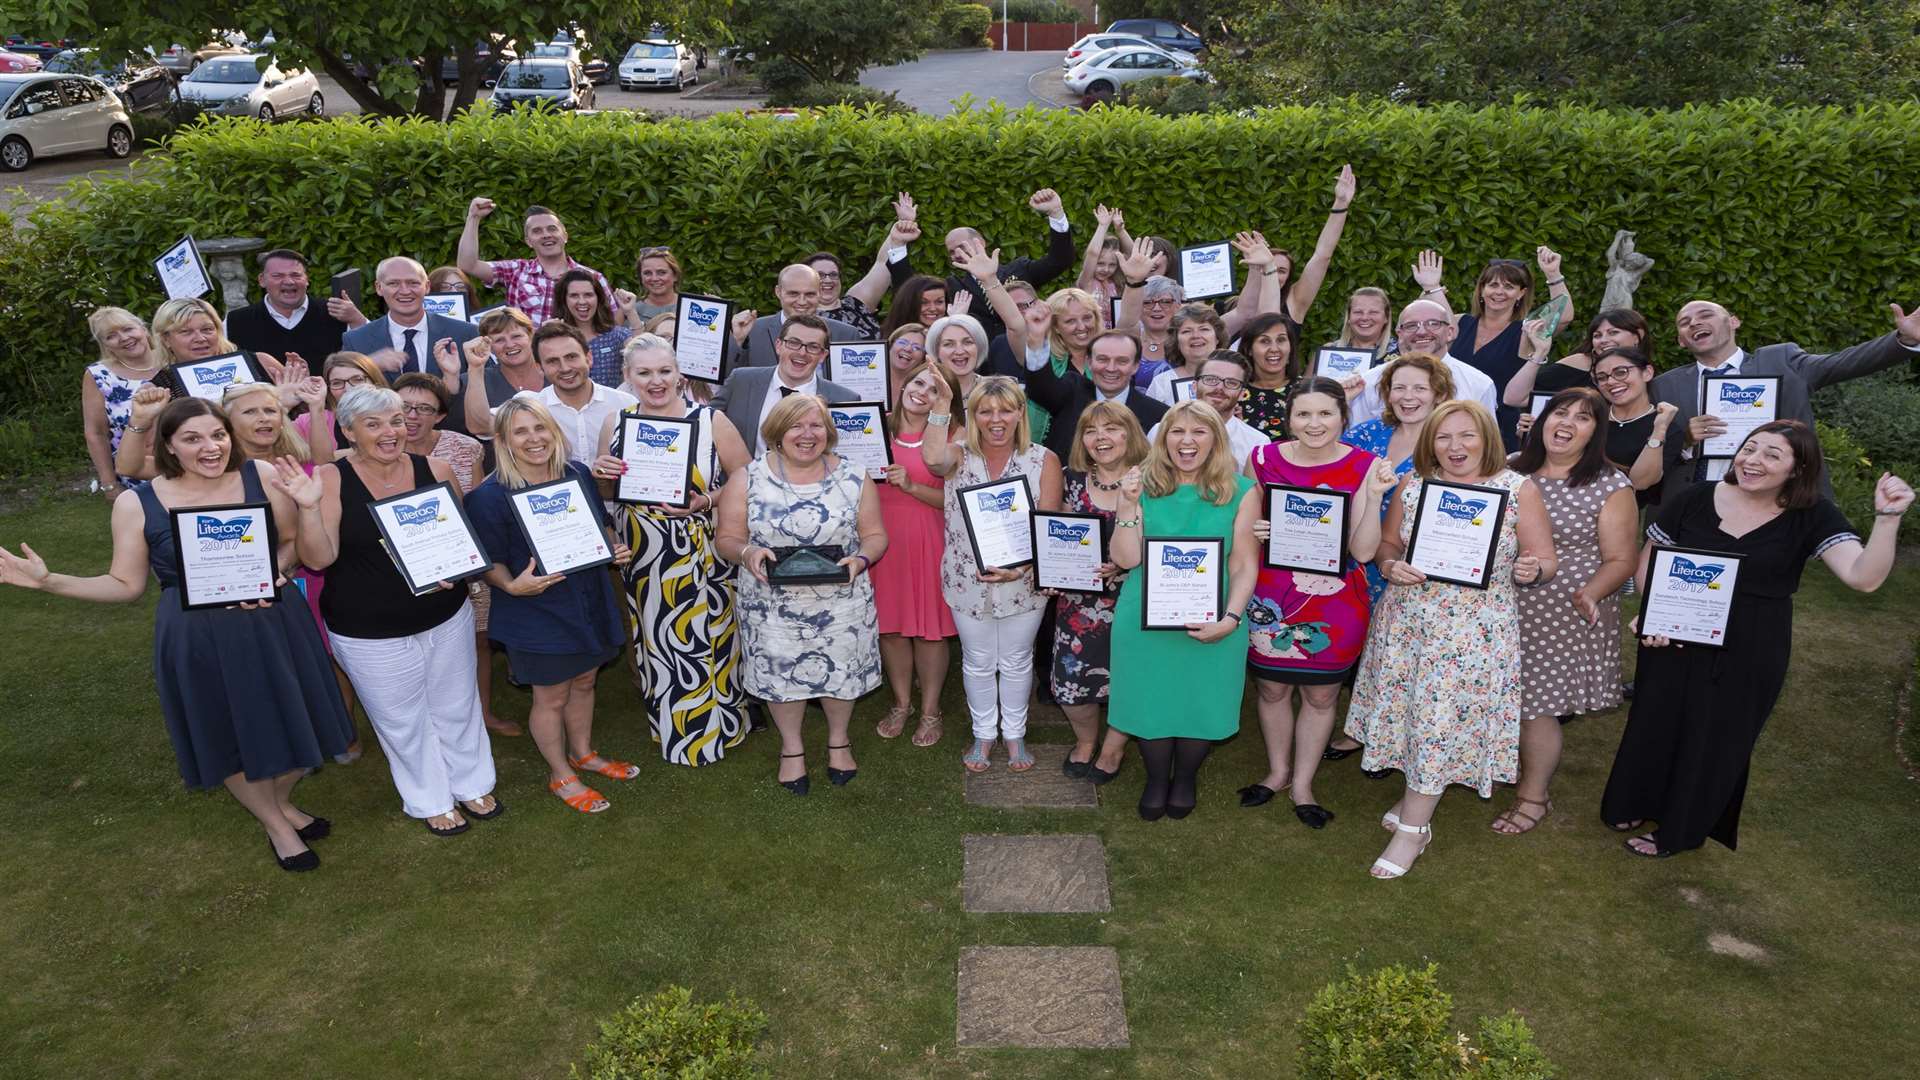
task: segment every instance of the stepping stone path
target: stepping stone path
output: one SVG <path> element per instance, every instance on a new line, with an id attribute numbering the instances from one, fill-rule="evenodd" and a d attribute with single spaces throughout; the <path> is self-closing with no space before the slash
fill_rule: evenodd
<path id="1" fill-rule="evenodd" d="M 1069 779 L 1062 774 L 1061 767 L 1071 746 L 1063 744 L 1028 744 L 1028 749 L 1037 762 L 1033 768 L 1023 773 L 1012 772 L 1006 767 L 1003 749 L 996 748 L 991 767 L 984 773 L 968 773 L 965 779 L 965 801 L 971 805 L 1019 808 L 1094 809 L 1099 805 L 1095 786 L 1090 781 Z"/>
<path id="2" fill-rule="evenodd" d="M 1116 951 L 1105 947 L 1009 947 L 977 946 L 963 949 L 959 958 L 958 1045 L 963 1048 L 1025 1047 L 1036 1048 L 1127 1048 L 1129 1041 Z"/>
<path id="3" fill-rule="evenodd" d="M 1044 835 L 1010 836 L 969 835 L 964 837 L 963 907 L 970 913 L 1103 913 L 1111 910 L 1104 851 L 1100 838 L 1090 835 Z"/>

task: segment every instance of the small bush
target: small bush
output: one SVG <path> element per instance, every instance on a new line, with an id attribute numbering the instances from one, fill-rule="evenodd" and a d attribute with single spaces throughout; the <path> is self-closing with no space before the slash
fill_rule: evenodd
<path id="1" fill-rule="evenodd" d="M 1006 0 L 1006 21 L 1017 23 L 1075 23 L 1084 21 L 1084 16 L 1066 0 Z M 996 5 L 990 9 L 994 18 L 999 18 L 1000 8 Z"/>
<path id="2" fill-rule="evenodd" d="M 1864 540 L 1874 518 L 1874 493 L 1881 473 L 1889 471 L 1913 483 L 1920 474 L 1920 456 L 1903 461 L 1876 458 L 1847 430 L 1823 421 L 1817 421 L 1816 426 L 1837 504 Z M 1920 539 L 1920 522 L 1912 512 L 1901 520 L 1902 540 Z"/>
<path id="3" fill-rule="evenodd" d="M 1117 103 L 1132 106 L 1164 116 L 1178 116 L 1223 111 L 1234 107 L 1216 84 L 1174 76 L 1164 76 L 1123 85 L 1117 96 Z"/>
<path id="4" fill-rule="evenodd" d="M 1353 972 L 1344 980 L 1321 989 L 1300 1021 L 1298 1069 L 1303 1080 L 1370 1080 L 1386 1076 L 1402 1080 L 1547 1080 L 1555 1075 L 1552 1066 L 1534 1045 L 1531 1031 L 1515 1012 L 1478 1022 L 1479 1046 L 1452 1028 L 1452 998 L 1439 987 L 1436 964 L 1417 971 L 1396 964 L 1368 974 Z"/>
<path id="5" fill-rule="evenodd" d="M 958 4 L 947 7 L 940 12 L 935 41 L 938 46 L 948 48 L 965 48 L 984 47 L 990 44 L 987 33 L 995 17 L 991 8 L 980 4 Z"/>
<path id="6" fill-rule="evenodd" d="M 1846 430 L 1874 461 L 1920 461 L 1920 385 L 1904 366 L 1861 379 L 1845 382 L 1822 389 L 1814 397 L 1815 414 L 1826 422 Z"/>
<path id="7" fill-rule="evenodd" d="M 572 1080 L 762 1080 L 768 1073 L 755 1062 L 755 1044 L 767 1025 L 767 1017 L 757 1007 L 730 994 L 724 1003 L 695 1004 L 688 988 L 673 986 L 644 1001 L 638 999 L 610 1019 L 600 1022 L 601 1039 L 588 1048 L 585 1060 L 570 1067 Z"/>
<path id="8" fill-rule="evenodd" d="M 917 112 L 913 107 L 899 100 L 894 92 L 879 90 L 859 84 L 810 82 L 793 89 L 771 94 L 766 102 L 770 107 L 785 108 L 826 107 L 837 105 L 860 107 L 872 107 L 879 115 L 888 116 L 911 114 Z"/>
<path id="9" fill-rule="evenodd" d="M 797 93 L 812 81 L 812 76 L 799 64 L 784 56 L 772 56 L 758 62 L 754 70 L 756 78 L 771 98 Z"/>

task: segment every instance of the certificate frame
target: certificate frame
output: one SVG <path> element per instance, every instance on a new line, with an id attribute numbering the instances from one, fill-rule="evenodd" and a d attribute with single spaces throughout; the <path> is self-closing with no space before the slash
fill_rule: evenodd
<path id="1" fill-rule="evenodd" d="M 464 292 L 430 292 L 423 297 L 423 308 L 429 315 L 437 314 L 463 322 L 468 322 L 469 298 Z"/>
<path id="2" fill-rule="evenodd" d="M 1309 509 L 1326 504 L 1315 516 L 1331 514 L 1334 520 L 1330 523 L 1339 533 L 1334 567 L 1330 569 L 1322 565 L 1311 566 L 1274 557 L 1274 535 L 1272 531 L 1261 553 L 1262 567 L 1323 576 L 1338 577 L 1344 574 L 1350 556 L 1349 533 L 1352 494 L 1332 489 L 1283 484 L 1266 484 L 1265 489 L 1265 513 L 1270 525 L 1280 520 L 1282 514 L 1302 517 L 1303 509 L 1286 507 L 1286 498 L 1291 496 L 1307 503 Z M 1319 517 L 1318 523 L 1327 523 L 1326 517 Z"/>
<path id="3" fill-rule="evenodd" d="M 1529 413 L 1537 422 L 1542 416 L 1546 403 L 1556 396 L 1559 392 L 1551 392 L 1531 391 L 1529 401 Z"/>
<path id="4" fill-rule="evenodd" d="M 329 296 L 346 298 L 358 308 L 363 304 L 363 271 L 358 267 L 351 267 L 346 270 L 331 275 L 329 282 Z"/>
<path id="5" fill-rule="evenodd" d="M 503 310 L 509 305 L 503 304 L 495 304 L 472 312 L 467 317 L 467 321 L 477 328 L 481 321 L 494 312 Z"/>
<path id="6" fill-rule="evenodd" d="M 1490 503 L 1479 511 L 1483 516 L 1491 512 L 1493 526 L 1488 532 L 1488 540 L 1477 578 L 1473 575 L 1456 576 L 1430 572 L 1414 564 L 1431 581 L 1440 581 L 1484 590 L 1488 587 L 1499 541 L 1500 530 L 1511 494 L 1503 488 L 1442 481 L 1428 480 L 1423 483 L 1408 541 L 1404 561 L 1413 562 L 1430 503 L 1438 504 L 1444 495 L 1467 493 L 1486 496 Z"/>
<path id="7" fill-rule="evenodd" d="M 167 368 L 177 380 L 182 392 L 187 395 L 220 404 L 227 386 L 269 381 L 251 353 L 237 350 L 197 360 L 176 361 Z M 204 367 L 223 366 L 235 363 L 235 377 L 215 384 L 202 385 L 194 374 L 195 370 Z M 246 378 L 238 377 L 241 371 L 245 372 Z"/>
<path id="8" fill-rule="evenodd" d="M 1316 376 L 1331 378 L 1337 381 L 1362 373 L 1372 367 L 1376 358 L 1373 349 L 1333 346 L 1322 346 L 1315 351 L 1313 371 Z"/>
<path id="9" fill-rule="evenodd" d="M 866 476 L 872 476 L 874 471 L 894 464 L 892 441 L 884 403 L 869 400 L 832 403 L 827 404 L 828 421 L 836 430 L 835 454 L 854 463 Z M 871 452 L 863 456 L 848 455 L 844 450 L 850 444 L 878 447 L 878 464 Z M 850 441 L 849 432 L 855 436 Z"/>
<path id="10" fill-rule="evenodd" d="M 1046 560 L 1040 556 L 1045 547 L 1041 540 L 1042 532 L 1050 530 L 1053 523 L 1060 523 L 1064 528 L 1075 529 L 1083 526 L 1088 529 L 1079 543 L 1094 545 L 1096 565 L 1109 562 L 1110 519 L 1100 514 L 1084 512 L 1034 510 L 1030 515 L 1033 540 L 1035 587 L 1076 595 L 1105 596 L 1111 591 L 1104 586 L 1091 589 L 1080 588 L 1047 580 Z"/>
<path id="11" fill-rule="evenodd" d="M 1197 377 L 1185 377 L 1170 380 L 1170 396 L 1174 404 L 1197 399 Z"/>
<path id="12" fill-rule="evenodd" d="M 1016 569 L 1031 565 L 1033 561 L 1031 549 L 1026 559 L 990 566 L 984 560 L 973 513 L 970 508 L 977 503 L 967 497 L 971 494 L 998 488 L 1019 489 L 1030 520 L 1034 509 L 1031 486 L 1024 473 L 995 480 L 991 480 L 958 489 L 955 495 L 976 567 L 982 572 L 998 569 Z M 1027 532 L 1030 545 L 1031 539 L 1031 524 Z"/>
<path id="13" fill-rule="evenodd" d="M 1640 615 L 1640 637 L 1665 636 L 1674 641 L 1709 648 L 1724 648 L 1731 628 L 1733 611 L 1737 597 L 1735 586 L 1745 556 L 1728 552 L 1655 543 L 1650 549 L 1648 565 L 1649 587 L 1644 591 Z M 1672 593 L 1653 584 L 1665 578 L 1711 571 L 1711 576 L 1696 580 L 1702 591 L 1721 591 L 1725 585 L 1724 616 L 1721 627 L 1704 635 L 1677 634 L 1672 621 L 1659 616 L 1662 598 L 1671 598 Z M 1682 559 L 1690 564 L 1697 559 L 1706 564 L 1676 568 L 1673 561 Z M 1666 576 L 1661 573 L 1663 566 L 1668 570 Z"/>
<path id="14" fill-rule="evenodd" d="M 1177 623 L 1156 623 L 1151 616 L 1151 597 L 1157 578 L 1156 570 L 1163 559 L 1156 554 L 1164 546 L 1182 545 L 1205 548 L 1220 571 L 1215 580 L 1215 619 L 1207 621 L 1217 621 L 1225 615 L 1227 571 L 1225 539 L 1217 536 L 1205 537 L 1160 535 L 1142 537 L 1142 556 L 1141 630 L 1146 631 L 1186 631 L 1189 621 Z"/>
<path id="15" fill-rule="evenodd" d="M 1712 411 L 1710 404 L 1716 398 L 1715 389 L 1717 384 L 1735 383 L 1748 384 L 1765 384 L 1764 400 L 1772 403 L 1772 415 L 1760 423 L 1777 419 L 1783 377 L 1775 375 L 1721 375 L 1709 374 L 1704 377 L 1704 400 L 1702 412 L 1709 415 L 1720 415 Z M 1751 431 L 1735 434 L 1731 433 L 1707 438 L 1701 442 L 1701 456 L 1708 459 L 1731 459 L 1749 435 Z"/>
<path id="16" fill-rule="evenodd" d="M 732 302 L 721 298 L 683 292 L 678 295 L 675 311 L 675 352 L 682 376 L 718 385 L 724 381 L 731 336 L 731 320 L 736 308 Z M 696 356 L 690 368 L 688 358 L 682 351 L 683 343 L 689 343 L 688 326 L 695 327 L 698 334 L 710 336 L 715 342 L 711 364 Z"/>
<path id="17" fill-rule="evenodd" d="M 600 517 L 594 504 L 600 497 L 577 476 L 569 474 L 558 479 L 508 491 L 508 504 L 514 521 L 535 559 L 537 574 L 559 573 L 569 575 L 581 571 L 609 565 L 613 562 L 613 545 L 605 536 Z M 569 494 L 569 506 L 573 497 L 580 499 L 579 509 L 588 515 L 605 549 L 604 555 L 568 565 L 554 570 L 528 523 L 530 514 L 535 513 L 536 500 L 552 498 L 562 494 Z"/>
<path id="18" fill-rule="evenodd" d="M 368 506 L 385 547 L 404 583 L 416 597 L 438 592 L 440 580 L 455 583 L 484 575 L 493 565 L 491 554 L 486 551 L 451 482 L 441 481 L 370 502 Z M 422 585 L 414 584 L 415 576 L 407 569 L 397 541 L 380 509 L 403 500 L 422 500 L 437 493 L 458 519 L 480 557 L 480 562 L 473 571 L 448 578 L 437 578 Z"/>
<path id="19" fill-rule="evenodd" d="M 1232 265 L 1232 248 L 1228 240 L 1213 243 L 1197 245 L 1180 249 L 1177 256 L 1186 301 L 1204 300 L 1230 295 L 1234 292 Z M 1217 275 L 1222 279 L 1211 284 L 1206 283 Z M 1197 277 L 1202 284 L 1194 284 Z"/>
<path id="20" fill-rule="evenodd" d="M 155 259 L 152 264 L 168 299 L 192 298 L 204 296 L 213 291 L 212 280 L 204 258 L 193 235 L 187 234 Z M 190 286 L 196 279 L 198 283 L 198 289 L 190 291 L 183 287 Z"/>
<path id="21" fill-rule="evenodd" d="M 177 578 L 182 610 L 215 610 L 233 607 L 242 604 L 277 600 L 281 575 L 278 560 L 279 537 L 270 502 L 260 501 L 188 507 L 168 508 L 167 512 L 174 546 L 173 563 Z M 193 600 L 187 545 L 190 533 L 183 525 L 183 519 L 196 515 L 214 517 L 244 513 L 262 523 L 265 542 L 263 551 L 268 566 L 268 581 L 262 593 L 226 600 Z M 231 526 L 233 519 L 229 517 L 223 521 L 216 521 L 216 526 Z M 197 528 L 190 534 L 197 536 Z"/>
<path id="22" fill-rule="evenodd" d="M 854 393 L 859 401 L 879 401 L 884 410 L 890 410 L 892 401 L 892 375 L 885 342 L 874 340 L 829 342 L 824 378 Z M 844 376 L 843 357 L 847 351 L 856 350 L 873 350 L 875 362 L 870 375 L 861 369 L 863 373 L 850 380 Z"/>
<path id="23" fill-rule="evenodd" d="M 695 462 L 699 423 L 697 414 L 679 418 L 654 416 L 623 411 L 619 413 L 613 452 L 624 461 L 628 460 L 627 450 L 639 439 L 634 425 L 645 424 L 658 427 L 684 429 L 676 439 L 685 451 L 681 500 L 671 501 L 633 498 L 623 494 L 624 484 L 616 478 L 613 501 L 630 505 L 646 505 L 686 509 L 690 507 L 694 484 Z"/>

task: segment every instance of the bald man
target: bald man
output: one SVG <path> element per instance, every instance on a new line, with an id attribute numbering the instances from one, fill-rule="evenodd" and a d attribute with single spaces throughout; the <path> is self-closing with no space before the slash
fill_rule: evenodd
<path id="1" fill-rule="evenodd" d="M 1378 382 L 1388 363 L 1403 355 L 1419 353 L 1433 355 L 1445 363 L 1451 373 L 1458 399 L 1478 401 L 1493 415 L 1498 415 L 1498 396 L 1493 381 L 1478 369 L 1449 355 L 1448 350 L 1455 336 L 1456 327 L 1449 309 L 1437 300 L 1419 299 L 1403 307 L 1396 328 L 1398 349 L 1364 372 L 1347 380 L 1350 399 L 1350 425 L 1383 416 L 1385 406 L 1378 388 Z M 1355 379 L 1359 380 L 1358 389 L 1352 387 Z"/>
<path id="2" fill-rule="evenodd" d="M 1676 317 L 1678 343 L 1694 362 L 1666 371 L 1653 381 L 1648 391 L 1654 403 L 1669 402 L 1678 409 L 1669 431 L 1684 442 L 1679 466 L 1666 470 L 1660 490 L 1663 503 L 1677 497 L 1694 484 L 1724 476 L 1726 459 L 1705 459 L 1700 443 L 1726 430 L 1724 420 L 1703 414 L 1707 375 L 1772 376 L 1781 380 L 1774 414 L 1781 419 L 1798 419 L 1811 428 L 1815 422 L 1809 395 L 1824 386 L 1856 378 L 1920 358 L 1920 307 L 1910 315 L 1897 304 L 1888 305 L 1894 324 L 1893 332 L 1830 354 L 1810 354 L 1793 342 L 1763 346 L 1749 353 L 1736 342 L 1741 320 L 1718 303 L 1699 298 L 1684 305 Z M 1831 498 L 1831 487 L 1823 473 L 1823 491 Z"/>
<path id="3" fill-rule="evenodd" d="M 729 369 L 742 366 L 771 367 L 780 362 L 773 344 L 787 319 L 804 315 L 817 317 L 821 299 L 821 284 L 817 271 L 808 265 L 797 263 L 782 268 L 776 279 L 774 294 L 779 307 L 777 313 L 757 318 L 745 335 L 734 339 L 727 364 Z M 862 341 L 860 330 L 849 324 L 833 319 L 822 319 L 828 326 L 830 342 Z"/>
<path id="4" fill-rule="evenodd" d="M 1071 227 L 1059 195 L 1048 187 L 1034 192 L 1028 199 L 1028 207 L 1049 222 L 1047 250 L 1040 258 L 1019 257 L 1003 261 L 997 274 L 1002 281 L 1015 278 L 1031 283 L 1038 292 L 1044 293 L 1044 286 L 1078 264 L 1079 254 L 1072 238 Z M 971 275 L 962 274 L 947 278 L 947 297 L 952 298 L 963 290 L 973 295 L 968 313 L 979 319 L 990 340 L 1006 331 Z M 962 226 L 949 231 L 943 238 L 950 263 L 955 263 L 962 244 L 978 241 L 992 249 L 993 245 L 977 228 Z M 910 258 L 903 256 L 888 263 L 895 291 L 915 273 Z"/>
<path id="5" fill-rule="evenodd" d="M 386 315 L 344 333 L 341 348 L 369 355 L 391 374 L 419 371 L 438 374 L 432 359 L 434 345 L 441 339 L 450 339 L 458 346 L 478 335 L 475 327 L 465 321 L 426 312 L 423 299 L 430 291 L 424 266 L 408 256 L 393 256 L 381 261 L 375 269 L 374 291 L 385 305 Z"/>

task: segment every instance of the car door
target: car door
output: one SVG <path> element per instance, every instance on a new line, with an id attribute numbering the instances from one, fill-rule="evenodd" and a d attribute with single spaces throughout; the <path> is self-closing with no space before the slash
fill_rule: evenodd
<path id="1" fill-rule="evenodd" d="M 1136 59 L 1139 70 L 1137 77 L 1143 79 L 1170 76 L 1176 74 L 1176 65 L 1170 57 L 1161 53 L 1142 52 L 1137 55 Z"/>
<path id="2" fill-rule="evenodd" d="M 57 80 L 44 80 L 27 85 L 15 95 L 6 113 L 10 131 L 25 139 L 37 157 L 60 153 L 72 142 L 65 134 L 62 121 L 65 108 Z"/>
<path id="3" fill-rule="evenodd" d="M 70 132 L 69 145 L 72 150 L 105 148 L 109 130 L 114 122 L 111 94 L 104 86 L 90 79 L 78 78 L 61 79 L 61 89 L 66 105 L 63 116 L 63 125 Z"/>

